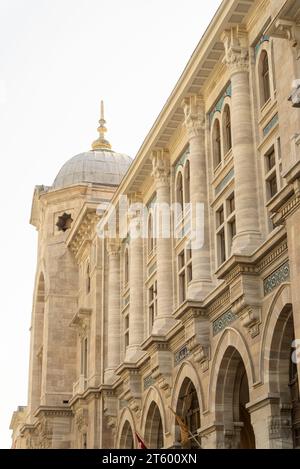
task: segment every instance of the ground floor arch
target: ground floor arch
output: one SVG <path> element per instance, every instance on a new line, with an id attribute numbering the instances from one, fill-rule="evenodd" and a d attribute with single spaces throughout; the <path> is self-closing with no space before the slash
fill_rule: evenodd
<path id="1" fill-rule="evenodd" d="M 134 439 L 134 434 L 131 425 L 127 419 L 125 423 L 124 423 L 120 438 L 120 448 L 123 449 L 133 449 L 135 448 Z"/>
<path id="2" fill-rule="evenodd" d="M 159 449 L 164 447 L 164 432 L 162 419 L 160 411 L 158 405 L 153 401 L 150 405 L 147 414 L 145 424 L 145 441 L 148 449 Z"/>
<path id="3" fill-rule="evenodd" d="M 271 417 L 274 422 L 277 422 L 277 431 L 273 433 L 272 447 L 295 448 L 300 449 L 300 402 L 299 383 L 296 357 L 294 324 L 292 303 L 283 304 L 279 296 L 272 312 L 272 321 L 269 321 L 269 327 L 265 334 L 270 338 L 266 340 L 265 357 L 265 373 L 269 386 L 269 390 L 273 395 L 278 396 L 277 405 L 273 405 Z"/>
<path id="4" fill-rule="evenodd" d="M 216 385 L 215 402 L 215 406 L 216 420 L 220 425 L 217 442 L 219 447 L 238 449 L 254 449 L 256 445 L 254 431 L 251 422 L 251 417 L 247 407 L 250 400 L 249 382 L 245 366 L 242 357 L 235 347 L 229 346 L 225 352 L 219 367 Z"/>
<path id="5" fill-rule="evenodd" d="M 182 448 L 187 449 L 198 448 L 202 445 L 198 433 L 201 425 L 200 410 L 200 405 L 195 385 L 187 376 L 183 381 L 180 389 L 176 406 L 176 414 L 184 424 L 188 432 L 188 433 L 184 431 L 184 427 L 180 428 L 180 421 L 178 422 L 175 428 L 179 427 L 174 431 L 177 438 L 179 437 Z"/>

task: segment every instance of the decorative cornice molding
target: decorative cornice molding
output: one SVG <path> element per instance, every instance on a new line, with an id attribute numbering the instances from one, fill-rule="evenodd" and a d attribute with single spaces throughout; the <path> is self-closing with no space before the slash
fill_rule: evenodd
<path id="1" fill-rule="evenodd" d="M 265 270 L 275 261 L 288 251 L 288 247 L 287 240 L 284 240 L 279 246 L 274 249 L 265 257 L 264 257 L 262 261 L 258 263 L 257 268 L 259 273 L 261 273 Z"/>
<path id="2" fill-rule="evenodd" d="M 208 308 L 207 310 L 210 317 L 216 315 L 214 314 L 218 312 L 218 310 L 223 309 L 228 305 L 230 304 L 230 295 L 229 288 L 227 291 L 220 296 L 214 301 L 212 303 Z"/>
<path id="3" fill-rule="evenodd" d="M 96 226 L 100 219 L 99 213 L 98 215 L 96 211 L 89 211 L 85 216 L 73 237 L 70 243 L 70 248 L 73 253 L 77 259 L 80 257 L 80 254 L 85 247 L 87 243 L 91 243 L 94 236 L 96 232 Z"/>

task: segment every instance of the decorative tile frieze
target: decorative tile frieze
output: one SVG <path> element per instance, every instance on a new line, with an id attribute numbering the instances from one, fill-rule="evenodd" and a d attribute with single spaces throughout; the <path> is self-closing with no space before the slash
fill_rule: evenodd
<path id="1" fill-rule="evenodd" d="M 188 348 L 187 345 L 185 345 L 178 351 L 174 354 L 174 358 L 175 366 L 176 366 L 182 362 L 185 358 L 189 356 L 189 352 L 190 353 Z"/>
<path id="2" fill-rule="evenodd" d="M 221 332 L 228 326 L 237 320 L 238 316 L 230 310 L 226 312 L 216 320 L 213 323 L 213 336 L 215 336 Z"/>
<path id="3" fill-rule="evenodd" d="M 215 189 L 215 195 L 217 196 L 228 184 L 234 177 L 235 176 L 234 169 L 233 167 L 229 172 L 224 178 L 218 185 Z"/>
<path id="4" fill-rule="evenodd" d="M 210 124 L 211 123 L 214 117 L 215 113 L 219 112 L 220 113 L 223 107 L 224 102 L 226 98 L 227 97 L 231 97 L 232 95 L 232 88 L 231 81 L 223 94 L 219 99 L 212 110 L 209 115 L 210 120 Z"/>
<path id="5" fill-rule="evenodd" d="M 257 58 L 259 51 L 262 45 L 263 44 L 270 41 L 270 37 L 267 35 L 263 35 L 259 40 L 255 46 L 254 48 L 255 52 L 255 58 Z"/>
<path id="6" fill-rule="evenodd" d="M 274 290 L 281 284 L 290 280 L 290 271 L 289 260 L 282 265 L 275 271 L 264 280 L 264 295 L 266 296 Z"/>
<path id="7" fill-rule="evenodd" d="M 150 376 L 145 377 L 143 381 L 143 385 L 144 391 L 148 389 L 155 384 L 155 381 L 153 377 L 151 376 L 153 375 L 148 375 Z"/>
<path id="8" fill-rule="evenodd" d="M 183 153 L 180 157 L 175 166 L 175 172 L 177 172 L 179 168 L 180 167 L 184 166 L 186 159 L 189 157 L 190 153 L 189 146 Z"/>
<path id="9" fill-rule="evenodd" d="M 279 119 L 279 118 L 278 114 L 275 114 L 272 119 L 271 119 L 267 125 L 263 130 L 263 136 L 266 137 L 273 128 L 278 123 Z"/>

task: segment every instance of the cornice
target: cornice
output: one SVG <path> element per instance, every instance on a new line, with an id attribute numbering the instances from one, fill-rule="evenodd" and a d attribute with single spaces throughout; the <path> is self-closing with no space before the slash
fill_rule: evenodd
<path id="1" fill-rule="evenodd" d="M 63 408 L 59 406 L 40 406 L 36 411 L 34 414 L 34 417 L 39 418 L 42 416 L 51 417 L 62 417 L 69 416 L 69 417 L 73 416 L 73 412 L 72 411 L 69 407 L 65 407 Z"/>
<path id="2" fill-rule="evenodd" d="M 113 203 L 116 203 L 120 194 L 129 192 L 137 185 L 135 178 L 141 171 L 146 178 L 148 174 L 148 167 L 150 172 L 149 157 L 152 150 L 156 147 L 168 146 L 169 141 L 176 129 L 183 123 L 184 115 L 181 105 L 182 101 L 190 95 L 197 93 L 201 93 L 203 87 L 210 78 L 215 66 L 220 62 L 223 51 L 223 47 L 220 41 L 220 37 L 223 31 L 233 26 L 232 18 L 236 18 L 240 25 L 248 18 L 253 6 L 252 2 L 246 2 L 242 0 L 224 0 L 221 4 L 214 17 L 191 57 L 184 71 L 149 133 L 146 137 L 130 169 L 117 190 L 113 198 Z M 238 8 L 242 2 L 244 9 Z M 171 122 L 173 131 L 171 133 L 171 127 L 168 127 Z M 138 185 L 142 185 L 139 177 Z M 164 139 L 165 144 L 161 143 Z M 164 134 L 166 128 L 168 131 Z"/>
<path id="3" fill-rule="evenodd" d="M 85 205 L 79 216 L 76 221 L 73 228 L 69 234 L 66 243 L 73 253 L 78 260 L 81 254 L 85 248 L 87 244 L 91 243 L 95 236 L 96 232 L 96 227 L 101 217 L 97 213 L 97 204 L 91 205 Z"/>

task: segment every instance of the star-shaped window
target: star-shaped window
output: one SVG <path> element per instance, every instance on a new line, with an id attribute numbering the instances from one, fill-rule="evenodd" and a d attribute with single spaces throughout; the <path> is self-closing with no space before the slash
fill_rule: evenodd
<path id="1" fill-rule="evenodd" d="M 64 232 L 71 228 L 71 227 L 73 220 L 71 214 L 64 213 L 64 214 L 58 217 L 58 221 L 56 224 L 58 231 L 62 231 Z"/>

